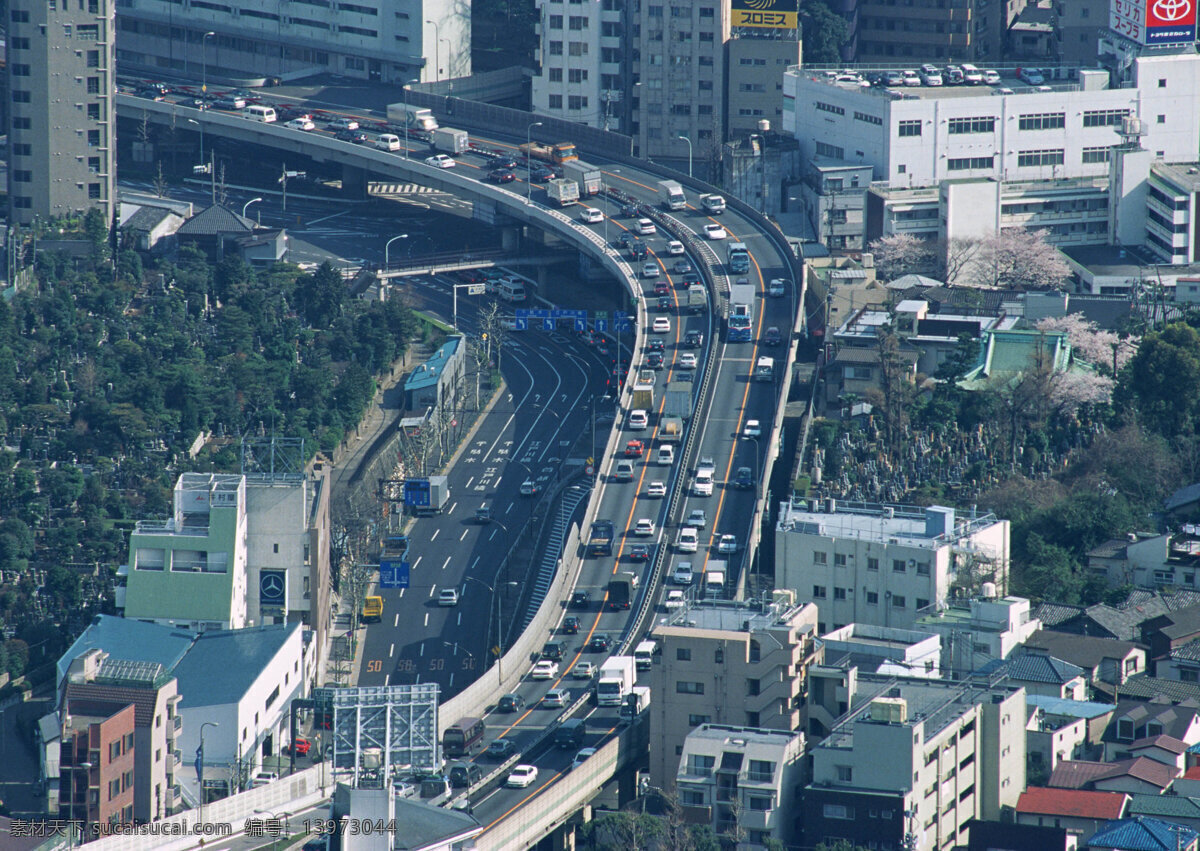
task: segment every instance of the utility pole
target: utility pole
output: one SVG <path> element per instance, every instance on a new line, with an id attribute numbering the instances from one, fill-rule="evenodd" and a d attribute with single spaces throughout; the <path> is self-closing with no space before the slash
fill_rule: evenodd
<path id="1" fill-rule="evenodd" d="M 281 176 L 278 181 L 282 186 L 281 196 L 282 212 L 286 214 L 286 196 L 287 176 L 286 163 L 283 163 Z"/>

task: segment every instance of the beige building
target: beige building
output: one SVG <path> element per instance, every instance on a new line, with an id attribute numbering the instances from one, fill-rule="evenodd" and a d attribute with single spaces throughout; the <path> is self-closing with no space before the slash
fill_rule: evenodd
<path id="1" fill-rule="evenodd" d="M 709 823 L 717 834 L 731 833 L 736 829 L 743 838 L 738 847 L 747 850 L 763 847 L 771 839 L 790 847 L 795 843 L 794 812 L 799 803 L 799 791 L 804 781 L 803 760 L 806 739 L 802 733 L 705 723 L 686 737 L 676 779 L 679 802 L 685 809 L 688 822 Z"/>
<path id="2" fill-rule="evenodd" d="M 45 0 L 10 0 L 7 28 L 8 116 L 8 181 L 10 222 L 21 224 L 98 208 L 111 224 L 115 208 L 115 126 L 114 3 L 110 0 L 81 0 L 77 3 L 56 3 Z"/>
<path id="3" fill-rule="evenodd" d="M 776 592 L 775 603 L 710 601 L 679 610 L 651 631 L 662 651 L 649 673 L 652 692 L 650 772 L 652 784 L 664 788 L 673 787 L 688 732 L 704 724 L 720 724 L 796 732 L 806 727 L 802 712 L 806 691 L 808 666 L 817 660 L 816 607 L 811 604 L 795 605 L 787 595 Z"/>
<path id="4" fill-rule="evenodd" d="M 966 842 L 970 819 L 998 820 L 1003 809 L 1015 806 L 1025 786 L 1026 704 L 1025 689 L 865 675 L 855 678 L 848 713 L 840 719 L 827 738 L 810 749 L 813 777 L 805 792 L 804 844 L 809 845 L 844 838 L 859 846 L 874 841 L 878 847 L 904 847 L 901 840 L 910 833 L 914 851 L 946 851 Z"/>

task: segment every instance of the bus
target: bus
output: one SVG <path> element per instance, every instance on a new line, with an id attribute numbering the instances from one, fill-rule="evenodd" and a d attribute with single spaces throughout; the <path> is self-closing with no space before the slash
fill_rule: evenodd
<path id="1" fill-rule="evenodd" d="M 744 274 L 749 272 L 750 268 L 750 257 L 746 244 L 741 242 L 733 242 L 728 245 L 728 252 L 727 257 L 729 270 L 731 274 Z"/>

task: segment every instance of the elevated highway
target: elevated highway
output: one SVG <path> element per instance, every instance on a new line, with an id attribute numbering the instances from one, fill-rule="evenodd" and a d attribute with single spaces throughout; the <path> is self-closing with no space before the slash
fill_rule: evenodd
<path id="1" fill-rule="evenodd" d="M 602 168 L 607 193 L 588 202 L 604 211 L 601 223 L 585 224 L 568 209 L 549 206 L 544 191 L 516 182 L 503 187 L 484 182 L 490 164 L 475 155 L 460 156 L 457 168 L 438 169 L 399 154 L 225 114 L 119 94 L 120 115 L 160 123 L 202 122 L 206 133 L 239 142 L 267 146 L 341 164 L 347 174 L 421 183 L 471 199 L 478 220 L 538 228 L 575 246 L 625 284 L 635 301 L 637 317 L 634 368 L 640 367 L 649 338 L 663 339 L 664 362 L 655 385 L 660 389 L 683 373 L 691 374 L 698 402 L 672 465 L 653 462 L 661 438 L 656 417 L 645 431 L 627 432 L 623 415 L 630 410 L 631 381 L 620 397 L 622 415 L 610 435 L 581 529 L 598 517 L 614 520 L 618 532 L 612 557 L 582 559 L 578 529 L 572 530 L 558 573 L 535 620 L 504 657 L 441 707 L 441 728 L 469 714 L 487 719 L 489 741 L 503 737 L 514 741 L 519 755 L 501 763 L 486 763 L 488 776 L 468 792 L 474 813 L 486 826 L 480 848 L 527 847 L 566 823 L 605 777 L 628 769 L 643 751 L 628 747 L 629 737 L 645 723 L 622 727 L 614 709 L 594 709 L 585 698 L 592 681 L 571 677 L 580 662 L 598 664 L 614 652 L 628 651 L 657 615 L 664 592 L 662 578 L 677 561 L 691 561 L 700 575 L 710 556 L 730 561 L 730 597 L 742 588 L 758 542 L 769 470 L 774 462 L 786 388 L 795 349 L 791 341 L 803 298 L 801 270 L 782 235 L 752 209 L 731 199 L 727 213 L 711 218 L 693 206 L 672 214 L 649 210 L 657 204 L 657 181 L 670 176 L 694 191 L 701 185 L 643 162 L 587 159 Z M 735 240 L 746 244 L 751 258 L 747 277 L 757 293 L 751 341 L 730 343 L 721 334 L 730 280 L 725 262 L 726 245 Z M 659 269 L 658 278 L 643 278 L 611 241 L 636 224 L 620 210 L 626 200 L 636 200 L 656 222 L 657 235 L 644 238 Z M 679 238 L 709 289 L 711 311 L 693 316 L 679 311 L 681 291 L 665 241 Z M 584 744 L 601 750 L 581 766 L 569 771 L 573 755 L 549 746 L 548 738 L 566 717 L 587 717 L 591 731 Z M 551 635 L 567 642 L 567 651 L 555 680 L 529 681 L 529 659 Z M 607 583 L 617 571 L 635 571 L 643 578 L 637 598 L 628 611 L 607 608 Z M 615 481 L 611 470 L 618 447 L 637 436 L 650 448 L 631 481 Z M 682 517 L 697 507 L 708 514 L 697 554 L 673 551 Z M 718 481 L 712 497 L 691 496 L 690 473 L 699 457 L 714 458 Z M 538 780 L 524 789 L 506 789 L 499 783 L 518 760 L 538 767 Z M 573 690 L 573 698 L 566 709 L 544 709 L 541 699 L 552 686 Z M 764 353 L 776 358 L 776 376 L 766 383 L 750 380 L 756 359 Z M 494 710 L 499 696 L 507 691 L 520 695 L 528 708 L 507 715 Z M 568 613 L 565 603 L 573 589 L 590 591 L 589 607 Z M 735 471 L 743 466 L 754 471 L 753 487 L 741 491 L 731 486 Z M 658 311 L 654 280 L 670 281 L 668 310 Z M 726 241 L 706 241 L 703 226 L 720 222 L 729 233 Z M 764 332 L 773 326 L 782 330 L 783 345 L 767 349 Z M 561 622 L 569 614 L 582 619 L 578 634 L 564 635 Z M 735 552 L 717 555 L 717 541 L 726 534 L 735 536 Z M 688 330 L 704 335 L 701 349 L 682 348 Z M 767 297 L 767 281 L 784 279 L 784 296 Z M 652 535 L 634 535 L 638 519 L 654 521 Z M 650 547 L 646 562 L 630 560 L 636 543 Z M 607 650 L 589 650 L 598 634 L 611 637 Z M 666 497 L 649 496 L 651 481 L 666 483 Z M 666 330 L 650 331 L 654 318 L 668 319 Z M 683 366 L 684 354 L 697 354 L 696 368 Z M 746 431 L 750 420 L 758 421 L 761 434 Z M 513 142 L 499 139 L 487 144 L 510 148 Z"/>

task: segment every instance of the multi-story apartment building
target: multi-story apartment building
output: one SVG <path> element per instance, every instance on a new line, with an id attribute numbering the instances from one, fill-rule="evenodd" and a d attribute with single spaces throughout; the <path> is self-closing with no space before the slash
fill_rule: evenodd
<path id="1" fill-rule="evenodd" d="M 989 513 L 960 519 L 953 508 L 934 506 L 921 508 L 827 501 L 812 511 L 804 502 L 782 503 L 776 530 L 776 581 L 781 587 L 793 590 L 799 600 L 812 600 L 819 609 L 821 634 L 853 622 L 911 629 L 928 606 L 945 607 L 956 588 L 966 591 L 986 583 L 1005 589 L 1009 566 L 1009 523 Z"/>
<path id="2" fill-rule="evenodd" d="M 134 822 L 136 710 L 134 704 L 123 700 L 109 701 L 82 698 L 65 704 L 62 716 L 60 770 L 60 817 L 81 822 L 87 833 L 93 825 Z"/>
<path id="3" fill-rule="evenodd" d="M 118 587 L 116 603 L 126 617 L 202 631 L 209 629 L 239 629 L 251 624 L 302 622 L 314 630 L 315 647 L 324 648 L 329 634 L 331 586 L 329 560 L 328 470 L 318 469 L 312 474 L 183 474 L 175 484 L 172 517 L 164 521 L 140 521 L 131 536 L 129 563 L 117 571 L 125 586 Z"/>
<path id="4" fill-rule="evenodd" d="M 1025 786 L 1025 691 L 1019 688 L 862 675 L 853 681 L 849 712 L 837 723 L 827 738 L 810 748 L 813 775 L 804 795 L 804 846 L 845 838 L 856 845 L 919 851 L 946 851 L 966 841 L 968 823 L 974 818 L 997 820 L 1005 807 L 1014 807 Z"/>
<path id="5" fill-rule="evenodd" d="M 236 78 L 282 78 L 306 76 L 321 72 L 397 84 L 416 79 L 427 83 L 471 74 L 471 6 L 444 0 L 396 3 L 362 0 L 353 3 L 322 0 L 228 0 L 222 3 L 194 2 L 184 7 L 176 0 L 119 0 L 120 49 L 116 52 L 123 71 L 189 77 L 198 84 Z"/>
<path id="6" fill-rule="evenodd" d="M 1055 47 L 1058 60 L 1061 64 L 1086 66 L 1094 62 L 1098 53 L 1100 31 L 1108 25 L 1110 0 L 1059 0 L 1053 5 L 1056 18 L 1055 34 Z"/>
<path id="7" fill-rule="evenodd" d="M 709 823 L 717 834 L 737 833 L 741 838 L 737 847 L 748 849 L 763 847 L 772 839 L 790 847 L 795 842 L 794 815 L 803 781 L 804 733 L 705 723 L 686 736 L 675 780 L 680 805 L 685 808 L 689 822 Z"/>
<path id="8" fill-rule="evenodd" d="M 839 84 L 825 75 L 799 67 L 784 74 L 784 129 L 796 134 L 807 157 L 821 156 L 850 163 L 871 164 L 876 179 L 894 186 L 933 186 L 947 179 L 988 178 L 1005 181 L 1104 177 L 1124 118 L 1136 117 L 1142 120 L 1144 147 L 1169 163 L 1194 161 L 1200 140 L 1200 55 L 1175 51 L 1134 56 L 1122 75 L 1104 70 L 1078 70 L 1076 80 L 1039 87 L 1005 80 L 1005 88 L 922 87 L 905 89 L 900 99 L 891 90 Z"/>
<path id="9" fill-rule="evenodd" d="M 820 648 L 816 638 L 816 607 L 811 604 L 795 605 L 787 594 L 777 593 L 774 603 L 710 601 L 675 611 L 664 623 L 657 624 L 652 632 L 662 651 L 651 671 L 651 727 L 654 731 L 650 756 L 651 783 L 666 789 L 674 785 L 687 734 L 700 725 L 714 723 L 794 732 L 805 729 L 802 713 L 808 666 L 815 661 Z"/>
<path id="10" fill-rule="evenodd" d="M 1028 0 L 1003 0 L 993 3 L 986 0 L 918 0 L 902 3 L 886 0 L 839 0 L 832 6 L 845 17 L 850 27 L 851 40 L 844 48 L 844 59 L 868 62 L 903 61 L 910 65 L 921 62 L 981 62 L 1000 58 L 1008 28 L 1024 8 Z"/>
<path id="11" fill-rule="evenodd" d="M 95 209 L 104 213 L 106 223 L 112 221 L 115 209 L 115 129 L 114 0 L 85 0 L 75 3 L 40 0 L 11 0 L 7 25 L 8 203 L 10 221 L 20 224 Z"/>
<path id="12" fill-rule="evenodd" d="M 793 27 L 736 26 L 730 4 L 707 0 L 686 4 L 663 2 L 632 3 L 625 0 L 537 0 L 540 73 L 533 78 L 533 107 L 536 112 L 634 135 L 637 153 L 684 167 L 690 158 L 698 174 L 726 138 L 760 130 L 759 122 L 765 120 L 775 127 L 782 116 L 782 73 L 800 60 L 798 31 Z"/>
<path id="13" fill-rule="evenodd" d="M 111 659 L 104 651 L 93 648 L 76 657 L 68 669 L 58 713 L 63 732 L 62 743 L 70 750 L 71 729 L 77 729 L 79 717 L 100 715 L 112 707 L 133 708 L 132 781 L 128 804 L 122 804 L 121 809 L 131 806 L 132 820 L 145 823 L 173 814 L 178 805 L 175 775 L 182 765 L 177 740 L 182 728 L 178 708 L 180 700 L 175 677 L 159 663 Z M 68 789 L 72 781 L 69 767 L 61 788 Z M 47 785 L 55 785 L 59 777 L 45 777 Z M 124 776 L 121 801 L 125 801 Z"/>

